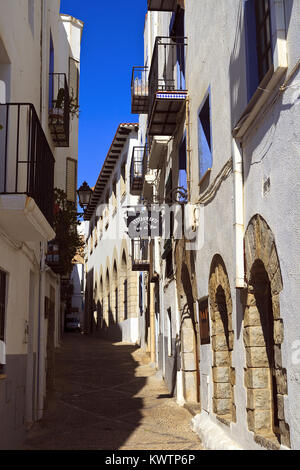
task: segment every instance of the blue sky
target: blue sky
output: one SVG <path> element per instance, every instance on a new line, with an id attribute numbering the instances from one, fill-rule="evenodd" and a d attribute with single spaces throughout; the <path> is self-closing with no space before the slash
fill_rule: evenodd
<path id="1" fill-rule="evenodd" d="M 130 87 L 132 67 L 136 65 L 143 65 L 143 33 L 145 16 L 147 9 L 147 0 L 132 0 L 128 1 L 120 0 L 61 0 L 61 13 L 70 14 L 84 22 L 81 50 L 80 111 L 78 181 L 79 186 L 85 180 L 93 187 L 118 126 L 122 122 L 138 122 L 138 116 L 130 113 L 131 104 Z"/>

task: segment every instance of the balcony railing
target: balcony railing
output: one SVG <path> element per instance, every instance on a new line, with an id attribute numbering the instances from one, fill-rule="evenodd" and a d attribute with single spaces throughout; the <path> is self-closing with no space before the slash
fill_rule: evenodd
<path id="1" fill-rule="evenodd" d="M 19 194 L 30 196 L 38 206 L 51 226 L 53 225 L 54 176 L 54 158 L 34 107 L 32 104 L 20 103 L 11 103 L 7 104 L 0 104 L 0 123 L 2 127 L 0 131 L 0 195 Z"/>
<path id="2" fill-rule="evenodd" d="M 148 11 L 174 11 L 176 8 L 177 4 L 177 0 L 148 0 Z"/>
<path id="3" fill-rule="evenodd" d="M 132 239 L 132 271 L 149 271 L 150 267 L 150 249 L 149 240 L 147 239 L 135 238 L 137 239 Z"/>
<path id="4" fill-rule="evenodd" d="M 70 103 L 69 92 L 67 83 L 66 74 L 62 73 L 51 73 L 49 79 L 49 124 L 50 130 L 55 147 L 68 147 L 69 145 L 70 112 Z"/>
<path id="5" fill-rule="evenodd" d="M 148 135 L 165 135 L 172 136 L 175 130 L 177 123 L 177 116 L 187 95 L 185 80 L 185 60 L 187 44 L 187 39 L 184 37 L 157 37 L 155 43 L 149 77 L 149 114 Z"/>
<path id="6" fill-rule="evenodd" d="M 140 195 L 143 187 L 143 163 L 144 151 L 144 147 L 140 146 L 141 147 L 135 147 L 133 148 L 131 164 L 130 177 L 130 190 L 131 194 L 136 195 Z"/>
<path id="7" fill-rule="evenodd" d="M 148 67 L 134 67 L 132 72 L 131 89 L 131 99 L 132 97 L 131 106 L 131 112 L 134 114 L 147 114 L 149 109 L 148 79 Z"/>

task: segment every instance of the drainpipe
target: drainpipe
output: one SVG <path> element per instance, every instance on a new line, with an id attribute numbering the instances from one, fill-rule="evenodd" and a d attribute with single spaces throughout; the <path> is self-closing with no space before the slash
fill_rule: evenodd
<path id="1" fill-rule="evenodd" d="M 162 319 L 161 317 L 162 333 L 162 373 L 163 377 L 165 377 L 166 367 L 166 360 L 165 356 L 166 352 L 165 343 L 165 313 L 164 296 L 163 281 L 163 277 L 161 274 L 160 281 L 160 291 L 161 309 Z M 162 269 L 162 259 L 160 259 L 160 273 L 162 274 L 163 270 Z"/>
<path id="2" fill-rule="evenodd" d="M 244 248 L 244 195 L 243 172 L 242 147 L 233 138 L 232 143 L 233 166 L 234 182 L 234 219 L 235 241 L 235 261 L 236 265 L 235 278 L 235 284 L 236 288 L 245 288 Z"/>
<path id="3" fill-rule="evenodd" d="M 45 297 L 45 247 L 43 241 L 40 245 L 40 250 L 41 256 L 39 278 L 39 295 L 38 318 L 38 346 L 37 369 L 37 412 L 36 416 L 37 420 L 41 419 L 43 414 L 44 404 L 43 400 L 44 372 L 45 372 L 44 363 L 45 356 L 44 351 L 44 340 L 43 342 L 44 334 L 44 304 L 43 300 Z"/>
<path id="4" fill-rule="evenodd" d="M 155 337 L 155 307 L 154 300 L 155 284 L 149 280 L 150 300 L 150 350 L 151 364 L 155 364 L 156 353 L 156 349 L 155 344 L 156 346 Z"/>
<path id="5" fill-rule="evenodd" d="M 189 96 L 187 96 L 186 101 L 186 143 L 187 163 L 187 183 L 188 201 L 191 201 L 191 156 L 190 135 L 190 100 Z"/>
<path id="6" fill-rule="evenodd" d="M 184 387 L 183 372 L 181 367 L 180 366 L 180 370 L 177 370 L 176 381 L 176 400 L 178 405 L 183 406 L 185 402 L 184 393 Z M 178 342 L 181 337 L 181 314 L 179 308 L 178 299 L 177 295 L 175 295 L 175 299 L 176 319 L 176 331 L 177 340 Z M 177 363 L 182 363 L 181 358 L 176 357 Z M 177 348 L 177 353 L 177 354 L 181 354 L 181 349 Z M 177 368 L 177 364 L 175 365 Z M 176 346 L 177 347 L 177 343 Z"/>

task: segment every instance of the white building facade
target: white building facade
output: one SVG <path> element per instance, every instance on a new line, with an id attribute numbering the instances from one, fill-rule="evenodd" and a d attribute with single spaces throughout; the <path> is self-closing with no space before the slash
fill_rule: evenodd
<path id="1" fill-rule="evenodd" d="M 78 100 L 80 41 L 83 23 L 69 16 L 59 14 L 60 2 L 44 0 L 40 2 L 32 0 L 21 2 L 1 2 L 0 33 L 0 247 L 1 304 L 0 313 L 0 343 L 1 347 L 0 366 L 0 393 L 1 397 L 0 449 L 19 448 L 24 437 L 25 426 L 42 417 L 47 389 L 53 385 L 54 348 L 58 346 L 61 334 L 61 278 L 46 262 L 49 242 L 55 239 L 53 227 L 54 201 L 54 187 L 65 191 L 69 200 L 75 203 L 77 182 L 76 164 L 70 167 L 69 160 L 77 162 L 78 117 L 69 115 L 69 91 L 74 88 L 73 99 Z"/>
<path id="2" fill-rule="evenodd" d="M 128 235 L 125 218 L 128 211 L 138 204 L 138 198 L 130 193 L 132 181 L 131 176 L 131 167 L 133 151 L 138 145 L 138 124 L 121 123 L 117 130 L 93 191 L 90 203 L 85 212 L 86 228 L 85 281 L 85 321 L 84 330 L 86 334 L 99 332 L 106 337 L 135 344 L 139 342 L 140 332 L 138 274 L 132 270 L 132 253 L 131 241 Z"/>
<path id="3" fill-rule="evenodd" d="M 299 448 L 299 348 L 299 320 L 296 310 L 299 280 L 297 227 L 299 223 L 297 187 L 299 140 L 299 55 L 296 38 L 299 33 L 300 5 L 298 1 L 220 1 L 217 6 L 212 1 L 148 1 L 148 13 L 145 25 L 145 87 L 132 87 L 133 111 L 140 113 L 140 140 L 149 145 L 145 177 L 149 182 L 155 171 L 156 176 L 152 182 L 152 193 L 145 185 L 140 195 L 143 201 L 170 204 L 177 203 L 186 213 L 188 227 L 199 243 L 188 249 L 189 233 L 182 237 L 157 238 L 152 244 L 149 281 L 153 286 L 155 320 L 152 324 L 151 353 L 168 386 L 180 403 L 191 404 L 199 411 L 193 420 L 193 427 L 208 448 L 280 449 Z M 136 84 L 144 84 L 141 75 Z M 184 197 L 178 197 L 178 187 Z"/>

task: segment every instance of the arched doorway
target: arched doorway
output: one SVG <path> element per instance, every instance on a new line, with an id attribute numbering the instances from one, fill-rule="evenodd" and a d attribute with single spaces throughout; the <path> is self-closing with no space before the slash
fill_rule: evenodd
<path id="1" fill-rule="evenodd" d="M 212 374 L 213 384 L 213 412 L 222 420 L 227 423 L 236 422 L 236 409 L 234 399 L 235 371 L 232 366 L 232 355 L 234 340 L 234 335 L 232 323 L 232 302 L 229 281 L 225 265 L 221 257 L 217 255 L 214 258 L 211 267 L 209 283 L 209 295 L 211 322 L 211 327 L 213 358 Z"/>
<path id="2" fill-rule="evenodd" d="M 248 281 L 247 296 L 244 317 L 244 342 L 246 353 L 245 383 L 247 388 L 247 416 L 249 430 L 254 431 L 256 441 L 276 448 L 281 444 L 290 447 L 289 425 L 285 422 L 284 405 L 284 397 L 287 393 L 287 380 L 286 371 L 282 365 L 281 345 L 283 341 L 283 324 L 280 314 L 280 308 L 279 295 L 283 288 L 280 265 L 274 238 L 272 231 L 265 221 L 260 215 L 256 215 L 250 221 L 245 236 L 246 274 Z"/>
<path id="3" fill-rule="evenodd" d="M 125 250 L 123 250 L 121 259 L 120 282 L 119 288 L 120 292 L 120 301 L 121 305 L 120 310 L 120 320 L 122 321 L 127 320 L 128 316 L 128 286 L 127 265 L 127 259 L 126 255 Z"/>
<path id="4" fill-rule="evenodd" d="M 118 302 L 118 273 L 116 261 L 114 261 L 113 266 L 113 273 L 112 277 L 113 289 L 112 296 L 113 294 L 113 306 L 112 304 L 114 322 L 117 324 L 119 320 L 119 314 L 118 307 L 119 309 Z"/>
<path id="5" fill-rule="evenodd" d="M 109 327 L 109 326 L 111 322 L 111 300 L 110 283 L 110 279 L 108 267 L 106 271 L 105 286 L 105 304 L 104 319 L 107 327 Z"/>
<path id="6" fill-rule="evenodd" d="M 103 278 L 101 274 L 99 285 L 99 296 L 97 304 L 98 320 L 98 329 L 102 330 L 103 326 Z"/>
<path id="7" fill-rule="evenodd" d="M 180 332 L 178 348 L 177 355 L 179 356 L 182 375 L 183 388 L 182 393 L 185 401 L 195 403 L 200 403 L 200 392 L 199 355 L 198 329 L 197 318 L 195 308 L 195 302 L 197 298 L 197 286 L 195 272 L 195 253 L 191 250 L 186 250 L 186 244 L 187 240 L 184 237 L 177 241 L 175 245 L 176 272 L 175 276 L 176 282 L 178 306 L 180 313 Z M 177 368 L 176 360 L 174 367 Z"/>

